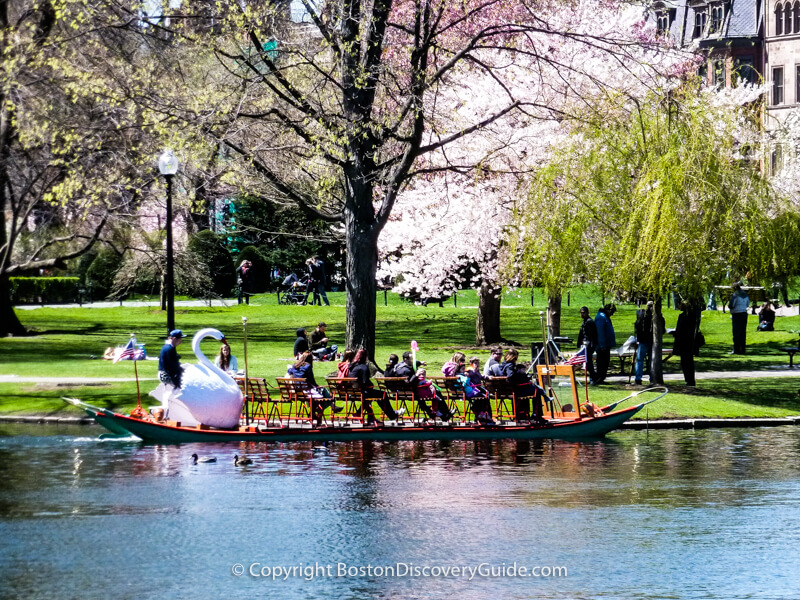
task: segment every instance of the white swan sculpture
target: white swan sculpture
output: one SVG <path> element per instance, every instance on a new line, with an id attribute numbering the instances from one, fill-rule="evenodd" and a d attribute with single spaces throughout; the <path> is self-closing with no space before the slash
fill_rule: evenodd
<path id="1" fill-rule="evenodd" d="M 218 340 L 224 339 L 224 335 L 216 329 L 206 328 L 197 332 L 192 341 L 192 349 L 198 360 L 198 364 L 183 365 L 181 388 L 173 388 L 162 383 L 149 394 L 160 401 L 169 420 L 180 422 L 182 426 L 194 426 L 202 423 L 211 427 L 230 428 L 238 426 L 243 403 L 243 396 L 237 384 L 230 375 L 214 365 L 200 350 L 200 342 L 207 337 L 212 337 Z"/>

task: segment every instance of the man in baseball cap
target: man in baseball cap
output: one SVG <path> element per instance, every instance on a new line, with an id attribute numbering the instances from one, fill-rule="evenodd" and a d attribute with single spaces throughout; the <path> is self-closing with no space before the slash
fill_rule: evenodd
<path id="1" fill-rule="evenodd" d="M 181 330 L 176 329 L 169 332 L 168 338 L 161 350 L 159 357 L 159 364 L 158 371 L 160 380 L 165 383 L 170 384 L 177 388 L 181 388 L 181 381 L 182 369 L 176 348 L 181 342 L 184 336 Z"/>

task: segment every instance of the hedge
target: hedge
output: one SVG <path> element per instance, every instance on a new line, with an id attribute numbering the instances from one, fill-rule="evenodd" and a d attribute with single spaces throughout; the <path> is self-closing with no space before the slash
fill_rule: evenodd
<path id="1" fill-rule="evenodd" d="M 12 304 L 52 304 L 77 302 L 79 295 L 79 277 L 10 277 L 10 283 Z"/>

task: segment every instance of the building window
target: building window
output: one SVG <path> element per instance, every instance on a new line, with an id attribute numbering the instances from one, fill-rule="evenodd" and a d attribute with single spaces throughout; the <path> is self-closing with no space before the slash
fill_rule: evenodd
<path id="1" fill-rule="evenodd" d="M 800 64 L 796 65 L 795 88 L 795 103 L 800 104 Z"/>
<path id="2" fill-rule="evenodd" d="M 800 32 L 800 2 L 795 2 L 793 6 L 793 31 L 796 33 Z"/>
<path id="3" fill-rule="evenodd" d="M 693 38 L 698 38 L 703 36 L 705 32 L 708 14 L 707 12 L 703 11 L 696 11 L 695 14 L 693 36 Z"/>
<path id="4" fill-rule="evenodd" d="M 661 12 L 657 13 L 657 35 L 663 35 L 669 31 L 669 14 L 666 10 Z"/>
<path id="5" fill-rule="evenodd" d="M 772 72 L 773 87 L 772 94 L 772 104 L 776 106 L 784 103 L 784 71 L 783 67 L 773 67 Z"/>
<path id="6" fill-rule="evenodd" d="M 783 164 L 783 156 L 782 147 L 779 145 L 773 149 L 771 153 L 770 168 L 772 175 L 776 175 L 781 171 Z"/>
<path id="7" fill-rule="evenodd" d="M 725 60 L 715 60 L 713 64 L 714 68 L 713 78 L 715 87 L 725 87 L 726 77 Z"/>
<path id="8" fill-rule="evenodd" d="M 787 36 L 792 33 L 792 8 L 791 3 L 787 2 L 784 8 L 784 32 Z"/>
<path id="9" fill-rule="evenodd" d="M 775 35 L 778 36 L 783 34 L 783 9 L 782 4 L 778 3 L 775 8 Z"/>
<path id="10" fill-rule="evenodd" d="M 698 75 L 700 79 L 703 86 L 708 85 L 708 69 L 707 62 L 703 61 L 698 68 Z"/>
<path id="11" fill-rule="evenodd" d="M 743 56 L 736 58 L 735 63 L 734 70 L 732 74 L 732 85 L 735 87 L 741 82 L 753 84 L 757 83 L 759 78 L 754 66 L 754 58 L 751 56 Z"/>
<path id="12" fill-rule="evenodd" d="M 724 15 L 724 10 L 722 5 L 713 5 L 710 12 L 711 16 L 710 26 L 709 33 L 717 33 L 721 31 L 723 23 Z"/>

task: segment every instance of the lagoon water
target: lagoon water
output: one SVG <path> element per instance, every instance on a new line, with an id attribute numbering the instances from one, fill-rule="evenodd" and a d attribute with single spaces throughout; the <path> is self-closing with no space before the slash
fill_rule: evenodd
<path id="1" fill-rule="evenodd" d="M 340 443 L 321 453 L 308 444 L 256 444 L 151 446 L 131 440 L 99 440 L 96 427 L 0 426 L 0 598 L 260 598 L 611 599 L 800 599 L 800 427 L 692 431 L 616 432 L 599 442 Z M 190 464 L 194 453 L 217 456 L 216 464 Z M 234 467 L 232 456 L 246 454 L 255 462 L 249 467 Z M 271 579 L 277 568 L 297 567 L 288 578 Z M 538 568 L 539 577 L 519 576 L 522 569 Z"/>

